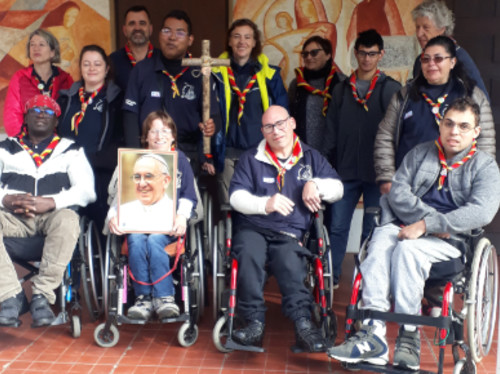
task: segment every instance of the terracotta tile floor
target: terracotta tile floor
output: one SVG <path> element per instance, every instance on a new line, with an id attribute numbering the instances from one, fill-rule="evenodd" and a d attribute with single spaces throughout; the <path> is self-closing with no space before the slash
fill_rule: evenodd
<path id="1" fill-rule="evenodd" d="M 28 314 L 22 317 L 23 323 L 19 328 L 4 328 L 0 330 L 0 373 L 143 373 L 147 374 L 162 373 L 190 374 L 195 373 L 211 374 L 290 373 L 349 373 L 335 361 L 330 359 L 324 354 L 293 354 L 289 349 L 294 340 L 292 323 L 281 316 L 277 286 L 272 280 L 266 288 L 266 295 L 268 302 L 268 322 L 264 345 L 266 353 L 260 354 L 256 353 L 236 352 L 225 354 L 219 353 L 212 344 L 211 335 L 213 324 L 209 307 L 199 327 L 200 335 L 196 344 L 189 348 L 183 348 L 178 345 L 176 336 L 180 324 L 133 326 L 120 326 L 120 341 L 115 347 L 107 349 L 100 348 L 94 343 L 93 332 L 97 323 L 90 323 L 84 319 L 82 335 L 79 339 L 73 339 L 70 335 L 68 326 L 34 329 L 30 328 L 31 318 Z M 434 329 L 424 328 L 422 335 L 422 369 L 436 371 L 437 349 L 433 344 Z M 339 327 L 343 326 L 345 309 L 350 291 L 348 283 L 353 266 L 350 257 L 345 264 L 345 282 L 336 293 L 335 308 L 338 318 Z M 478 373 L 495 373 L 497 353 L 497 338 L 489 356 L 478 365 Z M 445 372 L 450 374 L 453 370 L 451 348 L 447 346 Z M 389 343 L 392 350 L 397 332 L 397 325 L 391 324 L 389 328 Z M 339 336 L 337 344 L 344 338 Z"/>

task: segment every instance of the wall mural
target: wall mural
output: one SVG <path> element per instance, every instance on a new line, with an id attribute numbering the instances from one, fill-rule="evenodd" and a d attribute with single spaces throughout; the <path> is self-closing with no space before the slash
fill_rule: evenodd
<path id="1" fill-rule="evenodd" d="M 76 0 L 72 1 L 60 0 L 1 0 L 0 5 L 0 65 L 0 120 L 3 128 L 3 106 L 10 78 L 16 71 L 30 64 L 26 56 L 26 45 L 29 34 L 39 28 L 47 29 L 57 37 L 61 47 L 61 62 L 59 66 L 71 74 L 75 80 L 79 79 L 78 59 L 81 48 L 88 44 L 97 44 L 103 47 L 108 54 L 111 50 L 110 0 Z"/>
<path id="2" fill-rule="evenodd" d="M 264 52 L 273 64 L 279 65 L 282 69 L 282 76 L 287 85 L 294 77 L 294 68 L 301 65 L 300 53 L 303 42 L 313 35 L 319 35 L 332 41 L 335 63 L 347 76 L 356 68 L 357 64 L 352 51 L 354 42 L 359 32 L 374 27 L 384 38 L 386 54 L 379 65 L 386 73 L 403 83 L 408 79 L 415 59 L 420 49 L 415 37 L 415 29 L 410 11 L 423 0 L 232 0 L 232 20 L 245 17 L 254 20 L 262 33 Z"/>

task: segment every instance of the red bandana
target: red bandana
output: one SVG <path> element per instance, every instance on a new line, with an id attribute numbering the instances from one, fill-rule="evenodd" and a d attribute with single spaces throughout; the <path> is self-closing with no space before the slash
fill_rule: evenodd
<path id="1" fill-rule="evenodd" d="M 442 166 L 442 171 L 441 169 L 438 185 L 438 190 L 441 190 L 444 184 L 444 182 L 448 174 L 448 171 L 451 171 L 457 168 L 469 160 L 473 156 L 476 151 L 476 145 L 477 141 L 474 139 L 472 143 L 472 147 L 466 156 L 461 160 L 450 166 L 447 164 L 443 149 L 442 143 L 440 137 L 435 143 L 438 149 L 438 153 L 440 162 Z"/>
<path id="2" fill-rule="evenodd" d="M 272 150 L 267 142 L 265 148 L 265 154 L 278 171 L 277 180 L 278 191 L 281 191 L 284 186 L 284 177 L 287 170 L 286 167 L 288 166 L 290 168 L 297 164 L 300 159 L 303 155 L 301 145 L 298 136 L 294 134 L 293 146 L 292 151 L 292 155 L 283 166 L 280 161 Z"/>
<path id="3" fill-rule="evenodd" d="M 24 127 L 18 137 L 19 142 L 22 147 L 30 154 L 34 161 L 37 167 L 40 167 L 47 156 L 51 154 L 54 148 L 56 147 L 60 140 L 60 138 L 56 133 L 49 144 L 41 154 L 35 153 L 34 154 L 33 150 L 26 145 L 23 139 L 25 138 L 26 134 L 26 128 Z"/>
<path id="4" fill-rule="evenodd" d="M 74 131 L 77 136 L 78 134 L 78 129 L 79 125 L 84 118 L 85 112 L 88 106 L 92 104 L 93 100 L 101 90 L 103 86 L 93 92 L 92 93 L 87 100 L 85 100 L 84 87 L 82 86 L 79 90 L 79 97 L 81 104 L 81 110 L 74 114 L 71 120 L 71 131 Z"/>
<path id="5" fill-rule="evenodd" d="M 336 70 L 335 66 L 332 66 L 329 74 L 325 82 L 325 86 L 323 90 L 320 90 L 312 86 L 305 80 L 304 75 L 304 68 L 296 68 L 295 70 L 297 81 L 297 87 L 302 87 L 312 94 L 317 95 L 323 96 L 323 104 L 322 113 L 325 117 L 327 112 L 329 101 L 333 98 L 329 92 L 331 83 L 335 74 Z"/>
<path id="6" fill-rule="evenodd" d="M 255 83 L 257 78 L 256 74 L 253 75 L 242 92 L 237 85 L 235 80 L 234 73 L 231 67 L 228 67 L 228 77 L 231 87 L 236 94 L 238 98 L 239 105 L 238 112 L 238 123 L 239 125 L 243 114 L 244 107 L 246 100 L 246 96 Z"/>
<path id="7" fill-rule="evenodd" d="M 447 93 L 441 97 L 438 98 L 436 102 L 434 102 L 430 99 L 426 93 L 422 92 L 422 95 L 426 102 L 430 105 L 432 113 L 434 114 L 436 122 L 439 125 L 441 119 L 443 118 L 439 110 L 441 106 L 445 101 L 448 96 L 448 93 Z"/>
<path id="8" fill-rule="evenodd" d="M 359 98 L 356 87 L 356 75 L 357 74 L 353 73 L 350 78 L 350 83 L 352 90 L 352 92 L 354 99 L 364 107 L 365 111 L 369 112 L 368 111 L 367 101 L 368 101 L 375 87 L 377 81 L 380 75 L 380 70 L 376 70 L 375 74 L 371 80 L 369 88 L 367 93 L 364 99 Z"/>
<path id="9" fill-rule="evenodd" d="M 125 46 L 125 51 L 130 61 L 132 66 L 135 66 L 137 62 L 128 44 L 128 42 Z M 153 46 L 151 42 L 149 42 L 148 47 L 148 52 L 146 56 L 148 59 L 152 57 L 153 53 Z"/>

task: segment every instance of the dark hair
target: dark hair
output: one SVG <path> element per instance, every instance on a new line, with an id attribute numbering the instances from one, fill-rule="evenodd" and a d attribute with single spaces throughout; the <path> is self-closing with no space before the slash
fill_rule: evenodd
<path id="1" fill-rule="evenodd" d="M 152 126 L 153 120 L 160 119 L 163 123 L 163 125 L 168 127 L 172 131 L 173 141 L 172 145 L 176 145 L 177 141 L 177 128 L 175 123 L 172 117 L 167 113 L 163 111 L 153 111 L 146 117 L 144 121 L 142 126 L 141 145 L 146 148 L 147 142 L 148 133 Z"/>
<path id="2" fill-rule="evenodd" d="M 243 26 L 249 26 L 253 31 L 253 36 L 256 43 L 255 47 L 251 50 L 251 57 L 255 60 L 262 52 L 262 45 L 260 36 L 260 32 L 256 24 L 251 20 L 246 18 L 242 18 L 237 20 L 233 22 L 229 29 L 227 33 L 226 42 L 226 49 L 231 57 L 232 55 L 232 49 L 229 45 L 229 40 L 230 42 L 231 35 L 235 28 Z"/>
<path id="3" fill-rule="evenodd" d="M 356 51 L 362 45 L 366 47 L 371 47 L 375 45 L 379 46 L 379 50 L 384 50 L 384 44 L 383 39 L 379 33 L 374 29 L 368 29 L 370 30 L 363 31 L 359 33 L 354 46 Z"/>
<path id="4" fill-rule="evenodd" d="M 450 78 L 455 78 L 462 82 L 465 89 L 465 95 L 470 96 L 477 82 L 470 78 L 466 72 L 462 62 L 460 60 L 456 59 L 456 63 L 454 67 L 450 72 Z M 429 40 L 422 52 L 422 56 L 428 48 L 434 46 L 442 46 L 448 54 L 453 58 L 456 58 L 456 47 L 455 42 L 450 38 L 441 34 Z M 421 69 L 420 73 L 415 79 L 410 91 L 410 96 L 412 100 L 417 101 L 421 99 L 420 88 L 427 83 L 426 79 L 423 74 L 423 69 Z"/>
<path id="5" fill-rule="evenodd" d="M 80 53 L 79 60 L 79 66 L 81 70 L 81 66 L 83 55 L 87 52 L 96 52 L 100 54 L 103 59 L 105 63 L 107 68 L 109 69 L 106 78 L 105 77 L 106 82 L 111 79 L 112 75 L 112 71 L 109 57 L 108 56 L 102 47 L 99 46 L 94 44 L 90 44 L 92 45 L 87 45 L 83 47 Z M 81 79 L 83 82 L 83 77 Z"/>
<path id="6" fill-rule="evenodd" d="M 177 10 L 173 10 L 167 14 L 164 18 L 162 22 L 162 29 L 165 22 L 168 18 L 174 18 L 179 20 L 183 20 L 187 25 L 188 30 L 188 35 L 192 35 L 192 25 L 191 21 L 189 17 L 185 11 L 176 9 Z"/>
<path id="7" fill-rule="evenodd" d="M 132 6 L 125 11 L 124 20 L 124 24 L 129 13 L 134 13 L 145 12 L 147 15 L 149 22 L 152 23 L 151 20 L 151 16 L 148 10 L 145 6 L 141 5 L 136 5 Z"/>
<path id="8" fill-rule="evenodd" d="M 302 47 L 302 51 L 304 51 L 306 47 L 310 44 L 314 42 L 316 43 L 324 50 L 325 54 L 330 54 L 333 60 L 332 44 L 331 46 L 331 41 L 318 35 L 314 35 L 306 40 L 303 45 Z"/>
<path id="9" fill-rule="evenodd" d="M 453 110 L 460 112 L 464 112 L 468 110 L 472 112 L 474 116 L 475 126 L 478 126 L 480 121 L 480 109 L 479 105 L 475 101 L 475 100 L 470 97 L 465 97 L 457 98 L 445 109 L 444 114 L 445 116 L 448 111 Z"/>

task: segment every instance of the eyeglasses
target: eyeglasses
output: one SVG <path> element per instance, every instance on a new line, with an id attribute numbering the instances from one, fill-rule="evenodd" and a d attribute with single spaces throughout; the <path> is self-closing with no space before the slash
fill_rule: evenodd
<path id="1" fill-rule="evenodd" d="M 45 116 L 53 116 L 55 115 L 55 111 L 51 109 L 45 108 L 34 107 L 34 108 L 29 109 L 29 112 L 32 114 L 41 114 Z"/>
<path id="2" fill-rule="evenodd" d="M 273 124 L 266 124 L 262 126 L 264 133 L 269 134 L 273 132 L 275 127 L 276 128 L 279 130 L 283 130 L 286 126 L 287 122 L 290 117 L 285 118 L 285 119 L 277 121 Z"/>
<path id="3" fill-rule="evenodd" d="M 376 56 L 381 54 L 381 52 L 379 51 L 372 51 L 368 52 L 361 50 L 356 50 L 357 54 L 360 58 L 365 58 L 367 57 L 372 58 Z"/>
<path id="4" fill-rule="evenodd" d="M 316 57 L 319 53 L 321 51 L 323 51 L 324 50 L 319 48 L 317 49 L 313 49 L 309 51 L 303 51 L 302 50 L 301 55 L 303 58 L 307 58 L 310 54 L 312 58 Z"/>
<path id="5" fill-rule="evenodd" d="M 157 136 L 159 135 L 164 136 L 168 136 L 172 134 L 172 130 L 170 129 L 163 129 L 159 130 L 150 130 L 149 129 L 148 134 L 152 136 Z"/>
<path id="6" fill-rule="evenodd" d="M 143 181 L 148 184 L 152 183 L 155 180 L 162 176 L 163 174 L 156 175 L 151 173 L 147 173 L 143 175 L 139 174 L 133 174 L 131 177 L 134 183 L 139 184 Z"/>
<path id="7" fill-rule="evenodd" d="M 441 125 L 445 127 L 447 129 L 452 130 L 456 125 L 460 133 L 466 133 L 474 129 L 476 126 L 466 122 L 462 123 L 456 123 L 453 121 L 449 119 L 445 119 L 441 121 Z"/>
<path id="8" fill-rule="evenodd" d="M 173 34 L 174 36 L 175 34 L 176 38 L 181 39 L 185 38 L 188 34 L 185 30 L 176 30 L 175 32 L 173 31 L 169 28 L 162 28 L 160 32 L 170 38 Z"/>
<path id="9" fill-rule="evenodd" d="M 422 55 L 420 58 L 421 63 L 423 64 L 427 64 L 431 62 L 432 61 L 434 61 L 435 64 L 439 64 L 444 61 L 444 60 L 450 58 L 451 60 L 451 56 L 441 56 L 437 55 L 437 56 Z"/>

